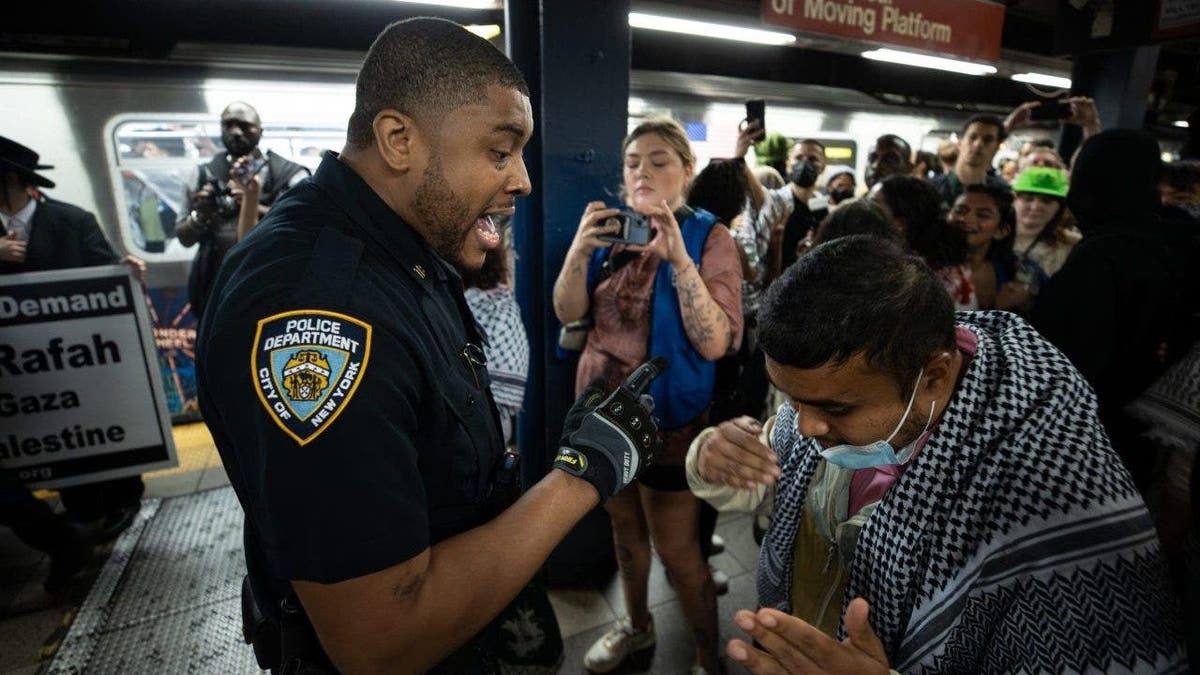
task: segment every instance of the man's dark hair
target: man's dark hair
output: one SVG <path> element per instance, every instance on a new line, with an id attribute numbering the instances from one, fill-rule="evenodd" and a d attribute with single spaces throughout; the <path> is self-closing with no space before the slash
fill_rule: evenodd
<path id="1" fill-rule="evenodd" d="M 821 222 L 814 238 L 816 244 L 820 244 L 844 237 L 855 235 L 869 235 L 890 241 L 901 246 L 905 241 L 881 207 L 869 200 L 859 199 L 840 205 Z"/>
<path id="2" fill-rule="evenodd" d="M 884 134 L 877 138 L 876 145 L 882 141 L 887 141 L 901 149 L 906 162 L 911 163 L 912 155 L 911 145 L 906 140 L 899 136 L 894 134 Z"/>
<path id="3" fill-rule="evenodd" d="M 726 225 L 730 225 L 733 219 L 743 211 L 747 197 L 747 184 L 745 163 L 734 160 L 713 160 L 696 175 L 688 191 L 687 202 L 690 206 L 704 209 L 717 216 L 718 220 Z"/>
<path id="4" fill-rule="evenodd" d="M 1052 150 L 1056 150 L 1056 144 L 1053 139 L 1040 137 L 1029 140 L 1029 142 L 1032 148 L 1046 148 Z"/>
<path id="5" fill-rule="evenodd" d="M 822 154 L 826 154 L 826 146 L 821 141 L 814 139 L 810 138 L 806 138 L 799 141 L 797 145 L 805 144 L 809 144 L 818 146 L 821 150 Z"/>
<path id="6" fill-rule="evenodd" d="M 1004 277 L 1011 279 L 1015 274 L 1017 261 L 1017 257 L 1013 250 L 1016 227 L 1013 204 L 1014 196 L 1009 188 L 978 183 L 964 186 L 964 194 L 981 194 L 991 198 L 999 214 L 1000 226 L 1006 227 L 1006 235 L 998 240 L 993 240 L 989 245 L 987 256 L 997 270 L 1001 271 Z"/>
<path id="7" fill-rule="evenodd" d="M 902 221 L 905 239 L 909 250 L 925 259 L 928 264 L 935 269 L 965 263 L 967 251 L 965 234 L 962 230 L 947 223 L 940 196 L 930 183 L 922 179 L 905 175 L 896 175 L 886 178 L 880 185 L 880 191 L 895 220 Z"/>
<path id="8" fill-rule="evenodd" d="M 897 245 L 877 237 L 856 234 L 823 244 L 801 257 L 766 291 L 759 313 L 759 342 L 767 356 L 782 365 L 805 369 L 840 363 L 861 352 L 870 367 L 892 377 L 901 395 L 908 394 L 920 369 L 937 350 L 955 348 L 955 320 L 953 303 L 938 276 L 921 259 L 905 254 Z"/>
<path id="9" fill-rule="evenodd" d="M 914 162 L 914 166 L 918 163 L 924 163 L 928 174 L 935 176 L 944 174 L 940 158 L 935 152 L 923 151 L 917 151 Z"/>
<path id="10" fill-rule="evenodd" d="M 359 71 L 356 86 L 356 105 L 348 124 L 347 141 L 354 148 L 364 148 L 374 143 L 373 122 L 380 110 L 392 108 L 420 120 L 432 120 L 453 109 L 486 99 L 488 86 L 493 84 L 517 89 L 528 96 L 528 88 L 520 72 L 508 58 L 491 44 L 455 23 L 438 18 L 420 17 L 394 23 L 385 28 L 370 47 Z"/>
<path id="11" fill-rule="evenodd" d="M 994 115 L 988 114 L 975 114 L 968 118 L 962 127 L 961 135 L 965 136 L 970 126 L 977 123 L 983 125 L 994 126 L 997 130 L 998 141 L 1004 141 L 1007 137 L 1007 132 L 1005 128 L 1003 120 Z"/>

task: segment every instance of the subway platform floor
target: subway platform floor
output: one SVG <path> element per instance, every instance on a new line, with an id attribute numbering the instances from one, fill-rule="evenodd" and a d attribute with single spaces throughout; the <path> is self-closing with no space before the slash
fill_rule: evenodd
<path id="1" fill-rule="evenodd" d="M 201 423 L 174 427 L 181 466 L 145 475 L 147 496 L 136 524 L 115 542 L 98 551 L 95 562 L 67 597 L 49 597 L 40 586 L 49 568 L 46 557 L 22 545 L 8 529 L 0 528 L 0 675 L 94 672 L 151 673 L 170 672 L 259 673 L 249 648 L 241 642 L 239 593 L 242 573 L 241 512 L 206 429 Z M 552 590 L 550 595 L 567 649 L 560 673 L 580 673 L 583 653 L 624 613 L 619 579 L 615 575 L 596 589 Z M 730 577 L 730 592 L 718 600 L 721 643 L 742 633 L 731 623 L 734 611 L 755 606 L 754 571 L 758 555 L 748 516 L 721 516 L 716 530 L 726 541 L 726 551 L 712 558 L 712 564 Z M 658 634 L 658 647 L 650 672 L 656 673 L 688 673 L 693 657 L 691 639 L 678 602 L 657 558 L 651 572 L 649 598 Z M 46 491 L 39 494 L 54 504 L 58 498 Z M 745 672 L 733 665 L 730 672 Z"/>

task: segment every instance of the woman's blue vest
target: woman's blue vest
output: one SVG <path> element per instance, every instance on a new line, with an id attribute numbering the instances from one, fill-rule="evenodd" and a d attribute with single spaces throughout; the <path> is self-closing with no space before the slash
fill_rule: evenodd
<path id="1" fill-rule="evenodd" d="M 701 415 L 711 405 L 715 383 L 715 362 L 705 359 L 692 345 L 686 333 L 677 294 L 673 281 L 674 273 L 668 261 L 660 261 L 657 271 L 652 302 L 652 317 L 647 357 L 663 356 L 669 363 L 667 370 L 652 383 L 649 391 L 655 402 L 654 414 L 658 418 L 660 429 L 669 430 L 683 427 Z M 713 225 L 717 223 L 716 216 L 702 209 L 695 209 L 680 225 L 686 251 L 699 270 L 704 246 Z M 611 249 L 602 247 L 593 253 L 588 270 L 589 296 L 600 283 L 602 269 Z"/>

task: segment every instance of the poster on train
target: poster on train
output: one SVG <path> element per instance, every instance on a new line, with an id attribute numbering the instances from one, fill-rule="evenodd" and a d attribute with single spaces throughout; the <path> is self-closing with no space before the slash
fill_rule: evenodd
<path id="1" fill-rule="evenodd" d="M 33 488 L 56 488 L 133 475 L 178 464 L 163 392 L 159 363 L 142 289 L 123 265 L 68 270 L 0 275 L 0 467 L 16 472 L 20 479 Z"/>
<path id="2" fill-rule="evenodd" d="M 186 286 L 168 286 L 148 289 L 145 293 L 164 391 L 168 414 L 173 424 L 177 424 L 200 421 L 195 374 L 195 343 L 197 335 L 197 319 L 191 311 Z"/>

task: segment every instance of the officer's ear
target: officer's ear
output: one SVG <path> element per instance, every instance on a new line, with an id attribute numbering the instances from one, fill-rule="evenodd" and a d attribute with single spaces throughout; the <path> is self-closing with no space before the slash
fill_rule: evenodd
<path id="1" fill-rule="evenodd" d="M 376 115 L 373 121 L 373 129 L 376 147 L 381 157 L 387 166 L 398 173 L 406 173 L 412 168 L 415 148 L 418 142 L 416 129 L 412 118 L 394 109 L 385 108 Z"/>

